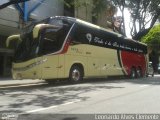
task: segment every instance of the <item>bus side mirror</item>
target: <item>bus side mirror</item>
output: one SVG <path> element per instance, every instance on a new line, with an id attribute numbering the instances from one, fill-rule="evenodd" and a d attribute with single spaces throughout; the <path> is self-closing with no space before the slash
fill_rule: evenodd
<path id="1" fill-rule="evenodd" d="M 9 47 L 11 41 L 20 41 L 21 39 L 20 40 L 20 35 L 11 35 L 13 36 L 9 36 L 6 41 L 6 47 Z"/>
<path id="2" fill-rule="evenodd" d="M 33 30 L 33 37 L 34 39 L 38 38 L 39 34 L 40 31 L 47 28 L 57 29 L 58 27 L 54 25 L 46 24 L 39 24 L 35 26 Z"/>

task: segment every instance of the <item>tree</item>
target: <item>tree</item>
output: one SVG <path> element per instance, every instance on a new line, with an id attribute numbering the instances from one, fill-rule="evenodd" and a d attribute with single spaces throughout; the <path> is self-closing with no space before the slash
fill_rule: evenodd
<path id="1" fill-rule="evenodd" d="M 153 27 L 149 32 L 149 33 L 142 38 L 141 41 L 147 44 L 148 46 L 148 50 L 150 61 L 152 61 L 153 67 L 155 72 L 156 71 L 157 71 L 159 60 L 158 55 L 159 51 L 158 51 L 160 48 L 160 24 L 158 25 Z"/>
<path id="2" fill-rule="evenodd" d="M 145 35 L 146 35 L 153 26 L 157 20 L 160 15 L 160 1 L 158 0 L 133 0 L 135 1 L 130 1 L 129 5 L 128 6 L 130 7 L 130 11 L 132 19 L 131 34 L 134 39 L 139 40 Z"/>
<path id="3" fill-rule="evenodd" d="M 113 0 L 114 5 L 118 7 L 122 14 L 122 30 L 124 31 L 120 31 L 126 36 L 125 24 L 124 17 L 124 10 L 126 6 L 126 0 Z"/>
<path id="4" fill-rule="evenodd" d="M 148 34 L 143 37 L 142 37 L 141 41 L 145 43 L 150 47 L 155 49 L 156 50 L 160 48 L 160 24 L 156 26 L 155 26 L 150 30 Z"/>
<path id="5" fill-rule="evenodd" d="M 159 19 L 160 13 L 160 0 L 112 0 L 115 5 L 119 8 L 122 14 L 123 21 L 124 23 L 124 8 L 128 9 L 131 15 L 131 21 L 130 26 L 131 30 L 130 32 L 133 39 L 138 40 L 139 40 L 148 33 L 150 29 L 154 26 L 155 22 Z M 125 26 L 124 27 L 125 29 Z"/>
<path id="6" fill-rule="evenodd" d="M 138 40 L 139 40 L 148 33 L 151 28 L 152 28 L 159 17 L 160 15 L 160 1 L 158 0 L 129 0 L 128 4 L 128 8 L 130 12 L 132 20 L 131 23 L 132 21 L 130 28 L 131 26 L 131 35 L 133 39 Z"/>
<path id="7" fill-rule="evenodd" d="M 114 15 L 115 11 L 113 7 L 111 6 L 113 6 L 110 1 L 106 0 L 93 0 L 92 11 L 92 22 L 96 24 L 97 22 L 97 20 L 100 14 L 105 11 L 108 11 L 111 16 L 113 17 L 114 16 L 110 14 L 113 14 L 111 13 L 112 11 Z"/>

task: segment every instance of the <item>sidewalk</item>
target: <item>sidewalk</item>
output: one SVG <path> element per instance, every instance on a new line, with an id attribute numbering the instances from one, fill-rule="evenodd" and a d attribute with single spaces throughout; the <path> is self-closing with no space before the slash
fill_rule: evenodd
<path id="1" fill-rule="evenodd" d="M 20 80 L 14 80 L 11 78 L 0 78 L 0 87 L 11 86 L 21 85 L 32 84 L 39 83 L 43 83 L 46 81 L 37 79 L 35 80 L 28 79 Z"/>

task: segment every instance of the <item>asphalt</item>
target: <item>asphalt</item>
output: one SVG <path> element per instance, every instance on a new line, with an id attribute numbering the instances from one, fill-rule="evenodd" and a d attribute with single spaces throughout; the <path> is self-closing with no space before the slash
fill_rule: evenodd
<path id="1" fill-rule="evenodd" d="M 34 80 L 29 79 L 19 80 L 14 80 L 11 78 L 0 78 L 0 87 L 9 86 L 13 86 L 22 85 L 31 84 L 42 83 L 46 82 L 43 80 L 36 79 Z"/>
<path id="2" fill-rule="evenodd" d="M 39 83 L 37 84 L 46 83 L 44 80 L 37 79 L 31 80 L 33 79 L 27 79 L 19 80 L 15 80 L 10 77 L 6 78 L 7 77 L 4 78 L 0 77 L 0 87 L 11 86 L 25 85 L 34 84 L 35 84 Z M 156 74 L 153 76 L 157 77 L 155 76 L 159 76 L 159 73 L 158 75 Z"/>

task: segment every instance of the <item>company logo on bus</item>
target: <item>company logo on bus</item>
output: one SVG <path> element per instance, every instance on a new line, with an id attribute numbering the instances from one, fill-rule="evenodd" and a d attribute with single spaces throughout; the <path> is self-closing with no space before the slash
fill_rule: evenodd
<path id="1" fill-rule="evenodd" d="M 86 37 L 89 42 L 90 44 L 92 40 L 92 34 L 88 33 L 87 32 Z"/>

